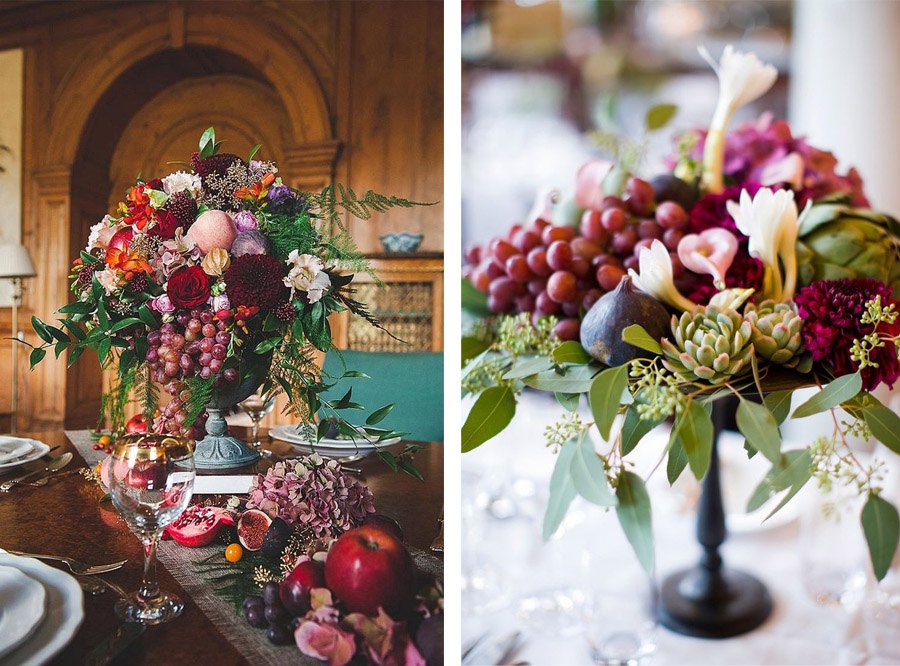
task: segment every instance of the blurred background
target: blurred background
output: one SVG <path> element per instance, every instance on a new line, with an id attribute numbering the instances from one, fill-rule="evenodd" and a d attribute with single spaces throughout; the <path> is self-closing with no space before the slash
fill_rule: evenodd
<path id="1" fill-rule="evenodd" d="M 526 215 L 540 187 L 570 188 L 576 168 L 589 157 L 604 153 L 588 134 L 595 130 L 624 133 L 642 144 L 642 174 L 651 176 L 661 170 L 663 157 L 674 152 L 674 136 L 684 130 L 709 124 L 719 91 L 715 74 L 696 51 L 701 44 L 717 59 L 726 43 L 752 52 L 778 68 L 780 77 L 771 91 L 738 114 L 734 123 L 757 117 L 763 109 L 790 120 L 796 135 L 806 135 L 813 145 L 836 153 L 843 169 L 858 167 L 874 206 L 896 215 L 900 210 L 900 195 L 892 177 L 900 163 L 900 142 L 892 126 L 900 90 L 900 4 L 891 0 L 794 0 L 467 0 L 463 2 L 462 51 L 463 115 L 463 245 L 486 241 Z M 657 103 L 677 104 L 678 113 L 668 126 L 648 137 L 641 136 L 645 111 Z"/>

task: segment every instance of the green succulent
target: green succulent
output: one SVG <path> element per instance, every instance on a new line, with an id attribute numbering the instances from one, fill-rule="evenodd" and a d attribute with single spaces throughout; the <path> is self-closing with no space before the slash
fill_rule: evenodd
<path id="1" fill-rule="evenodd" d="M 703 380 L 713 384 L 720 384 L 750 369 L 754 348 L 751 339 L 751 326 L 736 310 L 711 305 L 699 306 L 692 311 L 683 313 L 680 317 L 673 316 L 671 326 L 673 338 L 660 340 L 664 355 L 663 362 L 666 368 L 687 381 Z"/>
<path id="2" fill-rule="evenodd" d="M 868 277 L 877 279 L 893 287 L 896 294 L 900 289 L 900 223 L 890 216 L 866 209 L 854 208 L 836 203 L 824 203 L 813 206 L 802 217 L 799 233 L 798 252 L 799 278 L 802 286 L 815 280 Z"/>
<path id="3" fill-rule="evenodd" d="M 797 312 L 793 304 L 777 303 L 771 300 L 766 300 L 757 305 L 750 303 L 745 307 L 744 320 L 751 325 L 751 340 L 758 355 L 774 363 L 806 373 L 810 371 L 812 364 L 812 357 L 805 352 L 801 334 L 803 320 Z"/>

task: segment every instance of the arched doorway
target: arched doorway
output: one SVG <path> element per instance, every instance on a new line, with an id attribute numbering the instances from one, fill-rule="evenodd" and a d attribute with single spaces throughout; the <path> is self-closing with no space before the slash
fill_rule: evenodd
<path id="1" fill-rule="evenodd" d="M 285 90 L 275 85 L 258 66 L 241 55 L 217 46 L 190 44 L 177 49 L 165 48 L 146 56 L 123 70 L 97 95 L 88 115 L 78 108 L 65 118 L 69 126 L 83 116 L 74 151 L 67 185 L 68 211 L 67 257 L 77 257 L 92 226 L 120 200 L 137 175 L 161 176 L 185 166 L 169 162 L 188 159 L 203 129 L 214 124 L 219 137 L 228 140 L 227 151 L 247 155 L 253 143 L 265 144 L 260 156 L 278 161 L 295 186 L 319 187 L 332 179 L 338 143 L 322 135 L 329 127 L 309 121 L 309 109 L 323 108 L 323 96 L 308 100 L 301 114 L 288 106 L 297 104 L 292 89 L 285 99 Z M 76 363 L 65 377 L 65 404 L 59 407 L 61 419 L 67 427 L 93 426 L 99 413 L 103 379 L 94 357 Z M 306 152 L 312 152 L 314 161 L 304 163 Z M 60 151 L 65 154 L 68 142 L 61 143 Z M 299 138 L 296 123 L 303 118 Z M 296 86 L 315 91 L 315 86 Z"/>

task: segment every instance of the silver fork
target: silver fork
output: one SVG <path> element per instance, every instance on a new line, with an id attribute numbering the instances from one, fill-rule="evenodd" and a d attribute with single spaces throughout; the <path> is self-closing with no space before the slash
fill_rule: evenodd
<path id="1" fill-rule="evenodd" d="M 37 554 L 11 550 L 7 550 L 8 553 L 16 555 L 44 560 L 59 561 L 64 563 L 74 575 L 84 575 L 88 576 L 106 573 L 117 570 L 126 564 L 128 560 L 124 560 L 107 564 L 99 565 L 89 565 L 76 559 L 52 555 Z"/>

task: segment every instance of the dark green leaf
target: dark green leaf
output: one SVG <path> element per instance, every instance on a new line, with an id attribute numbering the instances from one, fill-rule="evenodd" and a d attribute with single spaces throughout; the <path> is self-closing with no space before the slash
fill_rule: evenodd
<path id="1" fill-rule="evenodd" d="M 366 425 L 374 425 L 380 422 L 390 413 L 394 406 L 393 403 L 382 407 L 376 410 L 370 414 L 366 421 Z"/>
<path id="2" fill-rule="evenodd" d="M 489 348 L 489 345 L 485 342 L 477 338 L 466 336 L 461 338 L 461 358 L 463 366 L 471 359 L 477 356 Z"/>
<path id="3" fill-rule="evenodd" d="M 91 314 L 95 308 L 90 302 L 84 301 L 76 301 L 59 308 L 58 312 L 64 314 Z"/>
<path id="4" fill-rule="evenodd" d="M 255 144 L 252 148 L 247 159 L 249 163 L 255 156 L 261 147 L 262 144 Z"/>
<path id="5" fill-rule="evenodd" d="M 462 277 L 461 290 L 461 306 L 463 310 L 477 317 L 485 317 L 492 314 L 487 306 L 487 295 L 477 290 L 468 279 Z"/>
<path id="6" fill-rule="evenodd" d="M 109 331 L 110 323 L 109 318 L 104 304 L 102 300 L 97 302 L 97 317 L 101 330 L 105 332 Z"/>
<path id="7" fill-rule="evenodd" d="M 377 452 L 378 456 L 395 472 L 398 471 L 399 467 L 395 456 L 391 453 L 382 449 L 378 449 Z"/>
<path id="8" fill-rule="evenodd" d="M 151 330 L 155 330 L 158 326 L 157 319 L 145 302 L 138 308 L 138 316 L 142 322 L 148 326 Z"/>
<path id="9" fill-rule="evenodd" d="M 116 332 L 131 326 L 138 325 L 144 323 L 138 318 L 130 317 L 121 320 L 113 325 L 110 329 L 110 332 Z"/>
<path id="10" fill-rule="evenodd" d="M 98 357 L 101 365 L 105 363 L 111 347 L 112 342 L 110 338 L 106 337 L 101 340 L 97 348 Z"/>
<path id="11" fill-rule="evenodd" d="M 858 372 L 851 375 L 842 376 L 835 379 L 820 391 L 798 407 L 793 413 L 792 418 L 802 418 L 834 408 L 856 396 L 862 389 L 862 378 Z"/>
<path id="12" fill-rule="evenodd" d="M 33 315 L 31 319 L 32 326 L 39 338 L 47 343 L 53 343 L 53 337 L 49 331 L 46 324 L 37 317 Z"/>
<path id="13" fill-rule="evenodd" d="M 33 369 L 35 365 L 39 363 L 46 355 L 46 349 L 42 348 L 35 348 L 31 351 L 30 358 L 30 367 Z"/>
<path id="14" fill-rule="evenodd" d="M 81 346 L 78 346 L 73 348 L 70 352 L 68 360 L 67 367 L 70 367 L 74 364 L 84 351 L 85 347 Z"/>
<path id="15" fill-rule="evenodd" d="M 61 341 L 56 343 L 54 350 L 55 358 L 59 358 L 61 354 L 69 345 L 69 340 Z"/>
<path id="16" fill-rule="evenodd" d="M 56 340 L 60 342 L 70 342 L 70 338 L 64 331 L 57 327 L 47 324 L 46 325 L 47 329 L 53 337 Z"/>
<path id="17" fill-rule="evenodd" d="M 60 322 L 73 336 L 79 340 L 84 340 L 86 335 L 82 328 L 72 321 L 65 319 L 60 320 Z"/>
<path id="18" fill-rule="evenodd" d="M 589 439 L 585 437 L 575 445 L 575 450 L 570 463 L 570 475 L 576 491 L 583 497 L 589 501 L 600 506 L 616 506 L 616 499 L 609 488 L 605 467 L 597 455 Z"/>
<path id="19" fill-rule="evenodd" d="M 616 491 L 616 496 L 618 500 L 617 515 L 620 524 L 637 557 L 648 574 L 653 574 L 655 559 L 650 499 L 642 479 L 632 472 L 626 471 L 621 475 Z"/>
<path id="20" fill-rule="evenodd" d="M 900 539 L 900 517 L 895 507 L 878 495 L 870 494 L 861 514 L 861 521 L 870 554 L 874 574 L 877 580 L 881 581 L 889 570 Z"/>
<path id="21" fill-rule="evenodd" d="M 622 455 L 628 455 L 637 445 L 642 438 L 663 421 L 659 420 L 642 420 L 633 406 L 626 410 L 622 431 Z"/>
<path id="22" fill-rule="evenodd" d="M 627 364 L 606 369 L 595 377 L 591 385 L 588 397 L 594 419 L 601 436 L 604 440 L 608 440 L 611 427 L 616 416 L 624 393 L 628 385 L 628 377 L 629 365 Z"/>
<path id="23" fill-rule="evenodd" d="M 645 126 L 648 131 L 652 131 L 660 129 L 669 123 L 676 113 L 678 109 L 677 105 L 666 103 L 655 105 L 648 110 L 645 117 Z"/>
<path id="24" fill-rule="evenodd" d="M 579 364 L 583 365 L 591 362 L 592 358 L 584 349 L 579 342 L 573 341 L 566 341 L 556 348 L 553 352 L 553 358 L 556 362 L 561 364 L 566 363 Z"/>
<path id="25" fill-rule="evenodd" d="M 622 330 L 622 340 L 634 346 L 658 355 L 662 353 L 662 349 L 658 340 L 654 339 L 645 329 L 638 324 L 632 324 Z"/>
<path id="26" fill-rule="evenodd" d="M 254 349 L 254 353 L 261 355 L 266 354 L 276 348 L 284 340 L 279 336 L 266 339 L 259 343 Z"/>
<path id="27" fill-rule="evenodd" d="M 86 252 L 82 250 L 80 253 L 80 258 L 84 264 L 92 264 L 100 262 L 101 260 L 100 258 Z"/>
<path id="28" fill-rule="evenodd" d="M 778 426 L 774 417 L 765 405 L 752 402 L 741 398 L 737 409 L 736 420 L 738 428 L 750 444 L 775 465 L 780 461 L 781 453 L 781 437 Z"/>
<path id="29" fill-rule="evenodd" d="M 417 470 L 410 460 L 406 458 L 399 458 L 398 464 L 401 470 L 420 481 L 424 481 L 422 474 Z"/>
<path id="30" fill-rule="evenodd" d="M 201 157 L 208 157 L 214 154 L 215 146 L 215 132 L 214 127 L 208 127 L 203 133 L 200 138 L 198 145 L 198 149 Z"/>
<path id="31" fill-rule="evenodd" d="M 713 436 L 713 425 L 709 414 L 698 401 L 691 401 L 676 420 L 673 431 L 682 446 L 693 474 L 698 480 L 704 477 L 709 466 L 711 456 Z"/>
<path id="32" fill-rule="evenodd" d="M 479 396 L 472 408 L 462 428 L 462 451 L 467 452 L 472 450 L 501 432 L 511 421 L 515 413 L 516 401 L 512 390 L 505 386 L 496 386 L 484 390 Z"/>
<path id="33" fill-rule="evenodd" d="M 785 390 L 767 394 L 764 398 L 764 404 L 772 414 L 778 424 L 782 424 L 786 419 L 790 413 L 791 399 L 794 391 L 789 390 Z"/>

